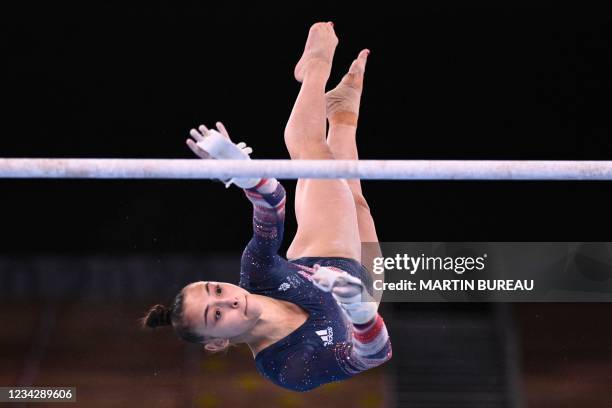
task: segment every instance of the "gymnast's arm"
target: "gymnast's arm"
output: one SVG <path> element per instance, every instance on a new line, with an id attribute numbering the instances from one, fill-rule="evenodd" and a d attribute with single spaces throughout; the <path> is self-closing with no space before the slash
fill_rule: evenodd
<path id="1" fill-rule="evenodd" d="M 280 182 L 273 178 L 261 179 L 255 187 L 244 189 L 245 195 L 251 202 L 253 206 L 253 214 L 252 218 L 253 234 L 242 255 L 241 279 L 249 279 L 257 276 L 263 278 L 267 272 L 276 267 L 282 258 L 277 254 L 282 243 L 284 230 L 285 208 L 286 192 Z"/>
<path id="2" fill-rule="evenodd" d="M 232 183 L 242 188 L 246 195 L 253 205 L 253 236 L 244 251 L 241 264 L 241 284 L 248 285 L 259 279 L 266 277 L 268 272 L 283 260 L 277 253 L 281 245 L 284 231 L 285 198 L 286 194 L 282 185 L 274 178 L 263 179 L 257 178 L 233 178 L 229 180 L 222 180 L 228 188 Z M 233 144 L 227 130 L 221 122 L 216 122 L 217 130 L 211 130 L 203 125 L 190 131 L 191 139 L 187 139 L 187 144 L 196 155 L 203 159 L 217 159 L 250 160 L 250 154 L 253 150 L 244 143 Z"/>
<path id="3" fill-rule="evenodd" d="M 339 272 L 333 269 L 317 266 L 316 272 L 312 275 L 314 285 L 324 291 L 331 291 L 334 298 L 346 317 L 352 324 L 352 339 L 349 346 L 343 349 L 341 358 L 346 364 L 345 371 L 355 373 L 375 367 L 389 360 L 392 356 L 392 347 L 386 326 L 378 311 L 378 304 L 369 294 L 365 286 L 361 280 L 343 271 Z"/>

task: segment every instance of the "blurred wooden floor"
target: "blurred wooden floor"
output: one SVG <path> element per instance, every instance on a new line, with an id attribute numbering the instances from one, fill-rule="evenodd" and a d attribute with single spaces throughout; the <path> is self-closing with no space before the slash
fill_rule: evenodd
<path id="1" fill-rule="evenodd" d="M 515 322 L 518 329 L 521 359 L 522 385 L 528 408 L 612 408 L 612 303 L 532 303 L 514 305 Z"/>
<path id="2" fill-rule="evenodd" d="M 309 393 L 296 393 L 284 390 L 266 381 L 256 372 L 250 351 L 245 347 L 234 347 L 225 355 L 204 354 L 199 346 L 180 342 L 170 330 L 142 331 L 137 328 L 136 320 L 149 304 L 116 302 L 109 304 L 98 302 L 76 303 L 43 303 L 4 301 L 0 313 L 0 385 L 16 385 L 24 381 L 40 386 L 77 386 L 77 404 L 53 404 L 54 407 L 124 407 L 128 406 L 167 407 L 314 407 L 349 407 L 364 408 L 393 406 L 392 373 L 389 367 L 381 367 L 341 383 L 331 384 Z M 521 381 L 526 406 L 530 408 L 612 408 L 612 329 L 609 324 L 612 313 L 612 304 L 543 304 L 514 304 L 514 314 L 519 337 Z M 14 405 L 39 407 L 43 404 L 22 404 Z"/>
<path id="3" fill-rule="evenodd" d="M 131 304 L 116 302 L 112 304 L 92 303 L 35 304 L 30 302 L 5 302 L 0 313 L 3 328 L 0 337 L 0 385 L 17 385 L 25 379 L 37 386 L 73 386 L 77 388 L 77 404 L 52 404 L 53 407 L 169 407 L 254 407 L 258 406 L 281 407 L 389 407 L 387 384 L 382 367 L 355 377 L 349 381 L 327 385 L 308 393 L 297 393 L 284 390 L 265 380 L 255 369 L 252 355 L 248 347 L 234 347 L 225 355 L 205 354 L 200 346 L 183 343 L 170 330 L 142 331 L 138 329 L 136 320 L 150 304 L 146 303 Z M 19 407 L 42 407 L 39 403 L 19 403 Z M 40 325 L 42 316 L 55 323 Z"/>

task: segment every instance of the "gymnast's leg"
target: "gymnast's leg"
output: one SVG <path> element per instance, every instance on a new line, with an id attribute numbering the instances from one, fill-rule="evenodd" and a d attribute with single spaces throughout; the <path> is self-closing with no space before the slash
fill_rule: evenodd
<path id="1" fill-rule="evenodd" d="M 340 256 L 359 260 L 361 255 L 357 217 L 353 196 L 347 181 L 342 179 L 300 179 L 296 188 L 295 207 L 298 228 L 296 235 L 287 252 L 287 258 L 292 259 L 308 256 Z M 326 141 L 326 110 L 325 87 L 330 74 L 334 52 L 338 41 L 331 23 L 317 23 L 311 27 L 303 55 L 295 68 L 295 77 L 302 85 L 285 130 L 285 143 L 292 159 L 335 159 L 332 152 Z"/>
<path id="2" fill-rule="evenodd" d="M 333 154 L 336 159 L 358 160 L 358 151 L 356 143 L 356 134 L 360 103 L 366 64 L 369 50 L 362 50 L 351 65 L 348 72 L 342 79 L 338 86 L 326 94 L 326 111 L 329 122 L 329 128 L 327 142 Z M 375 226 L 368 204 L 362 192 L 361 184 L 359 179 L 352 179 L 348 181 L 354 200 L 356 208 L 361 242 L 376 243 L 378 242 Z"/>

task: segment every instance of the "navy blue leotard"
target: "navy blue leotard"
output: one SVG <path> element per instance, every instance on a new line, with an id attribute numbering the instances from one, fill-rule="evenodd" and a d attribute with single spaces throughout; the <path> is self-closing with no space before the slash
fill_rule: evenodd
<path id="1" fill-rule="evenodd" d="M 367 284 L 370 277 L 365 268 L 357 260 L 335 257 L 309 257 L 289 261 L 277 254 L 282 241 L 284 225 L 285 190 L 276 179 L 264 179 L 255 187 L 244 191 L 253 205 L 253 236 L 242 254 L 240 286 L 252 293 L 271 297 L 291 302 L 305 309 L 310 315 L 304 324 L 284 338 L 260 351 L 255 358 L 257 370 L 264 376 L 279 386 L 296 391 L 306 391 L 326 383 L 346 379 L 358 373 L 381 364 L 391 358 L 391 345 L 384 322 L 379 314 L 367 324 L 357 325 L 350 322 L 331 294 L 320 290 L 313 285 L 311 277 L 313 264 L 335 268 L 353 275 Z"/>

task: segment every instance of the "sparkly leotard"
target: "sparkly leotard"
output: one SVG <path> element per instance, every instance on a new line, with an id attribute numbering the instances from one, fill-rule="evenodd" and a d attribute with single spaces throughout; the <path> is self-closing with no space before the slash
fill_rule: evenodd
<path id="1" fill-rule="evenodd" d="M 240 286 L 253 293 L 288 301 L 298 305 L 309 313 L 308 319 L 297 329 L 284 338 L 260 351 L 255 358 L 256 366 L 259 372 L 277 385 L 296 391 L 307 391 L 323 384 L 348 378 L 358 373 L 379 365 L 391 358 L 391 345 L 384 322 L 379 315 L 366 324 L 352 324 L 329 292 L 323 292 L 314 286 L 310 277 L 315 263 L 345 271 L 365 282 L 370 278 L 363 266 L 354 259 L 334 257 L 310 257 L 288 261 L 277 254 L 283 238 L 285 197 L 285 189 L 274 179 L 264 179 L 255 187 L 244 191 L 254 207 L 253 220 L 254 234 L 244 251 L 241 262 Z"/>

